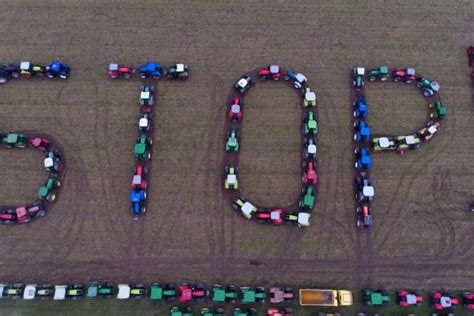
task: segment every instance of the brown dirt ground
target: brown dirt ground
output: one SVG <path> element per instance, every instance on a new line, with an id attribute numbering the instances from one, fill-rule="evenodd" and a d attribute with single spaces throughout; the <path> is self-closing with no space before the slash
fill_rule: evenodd
<path id="1" fill-rule="evenodd" d="M 0 88 L 1 130 L 41 130 L 54 136 L 62 145 L 68 158 L 68 169 L 59 201 L 47 217 L 24 226 L 1 227 L 0 279 L 10 281 L 86 282 L 90 279 L 137 280 L 202 280 L 206 282 L 260 283 L 286 283 L 341 287 L 472 287 L 474 283 L 474 217 L 466 210 L 474 199 L 473 112 L 464 47 L 472 43 L 472 1 L 436 1 L 420 5 L 416 2 L 316 2 L 252 1 L 245 5 L 208 2 L 142 1 L 109 3 L 92 1 L 12 1 L 2 1 L 0 59 L 5 62 L 29 59 L 45 64 L 55 57 L 72 65 L 72 75 L 69 81 L 32 80 L 10 82 Z M 223 196 L 221 163 L 223 159 L 225 98 L 233 81 L 245 71 L 267 63 L 278 63 L 304 72 L 319 95 L 319 195 L 313 223 L 309 229 L 277 228 L 249 223 L 233 212 Z M 377 66 L 382 63 L 391 66 L 414 66 L 421 73 L 441 82 L 441 96 L 450 111 L 442 132 L 424 149 L 401 156 L 393 154 L 377 155 L 372 173 L 378 196 L 373 204 L 375 227 L 370 233 L 355 230 L 353 209 L 351 135 L 348 72 L 352 65 Z M 292 90 L 260 86 L 246 98 L 245 144 L 240 157 L 245 167 L 241 177 L 243 193 L 259 202 L 276 204 L 292 201 L 299 192 L 299 106 Z M 155 138 L 148 214 L 140 222 L 133 222 L 128 206 L 128 193 L 133 163 L 132 148 L 136 132 L 139 81 L 110 81 L 104 73 L 108 63 L 114 61 L 135 65 L 155 58 L 165 64 L 181 61 L 191 65 L 192 77 L 187 83 L 158 81 L 158 106 L 155 113 Z M 404 133 L 415 129 L 425 118 L 425 103 L 415 90 L 389 84 L 380 89 L 367 88 L 371 106 L 370 122 L 377 132 Z M 1 204 L 32 199 L 43 176 L 35 155 L 1 151 Z M 265 131 L 265 122 L 270 119 L 275 123 L 272 134 Z M 282 170 L 278 177 L 272 177 L 273 170 Z"/>

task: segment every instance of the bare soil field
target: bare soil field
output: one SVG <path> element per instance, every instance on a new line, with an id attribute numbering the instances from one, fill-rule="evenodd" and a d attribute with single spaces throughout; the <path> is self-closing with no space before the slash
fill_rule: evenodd
<path id="1" fill-rule="evenodd" d="M 58 201 L 47 217 L 24 226 L 0 226 L 0 280 L 34 282 L 86 282 L 92 279 L 127 281 L 183 280 L 226 283 L 315 285 L 358 289 L 365 287 L 473 288 L 474 284 L 474 218 L 467 208 L 474 199 L 474 133 L 469 72 L 464 49 L 474 41 L 472 30 L 472 1 L 399 2 L 365 1 L 308 2 L 254 1 L 244 3 L 169 1 L 24 1 L 2 0 L 0 60 L 6 62 L 30 59 L 43 65 L 56 58 L 70 64 L 73 72 L 68 82 L 47 80 L 12 81 L 0 87 L 0 130 L 40 130 L 54 136 L 61 144 L 67 158 L 67 169 Z M 319 97 L 319 196 L 309 229 L 264 226 L 247 221 L 233 211 L 224 196 L 222 181 L 226 96 L 235 79 L 245 72 L 271 62 L 304 72 Z M 352 131 L 349 72 L 352 65 L 375 66 L 414 66 L 418 72 L 441 83 L 440 94 L 449 111 L 443 130 L 426 147 L 400 156 L 392 153 L 375 155 L 372 175 L 377 193 L 373 204 L 374 228 L 370 232 L 356 230 L 353 207 L 351 135 Z M 282 85 L 259 84 L 247 95 L 240 157 L 242 193 L 259 203 L 288 205 L 298 197 L 300 186 L 300 102 L 292 89 Z M 166 65 L 181 61 L 191 65 L 191 78 L 186 82 L 158 81 L 152 170 L 147 215 L 137 222 L 132 221 L 128 202 L 138 110 L 139 80 L 111 81 L 105 74 L 109 61 L 135 65 L 156 59 Z M 369 121 L 375 132 L 410 133 L 425 121 L 426 105 L 419 91 L 399 84 L 367 85 L 370 110 Z M 1 170 L 0 205 L 32 200 L 44 177 L 38 153 L 2 150 L 0 154 Z"/>

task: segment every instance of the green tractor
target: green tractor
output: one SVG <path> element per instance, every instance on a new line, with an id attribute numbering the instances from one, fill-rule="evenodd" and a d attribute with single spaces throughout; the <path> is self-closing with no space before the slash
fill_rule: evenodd
<path id="1" fill-rule="evenodd" d="M 304 101 L 303 105 L 306 107 L 312 107 L 316 106 L 316 95 L 314 91 L 311 91 L 310 87 L 305 87 L 304 94 Z"/>
<path id="2" fill-rule="evenodd" d="M 314 208 L 315 202 L 315 195 L 313 185 L 310 184 L 306 186 L 308 187 L 303 187 L 302 190 L 302 196 L 299 203 L 299 207 L 302 209 L 308 210 L 312 210 Z"/>
<path id="3" fill-rule="evenodd" d="M 256 309 L 254 308 L 243 309 L 239 308 L 234 308 L 233 315 L 234 316 L 257 316 L 258 314 Z"/>
<path id="4" fill-rule="evenodd" d="M 193 312 L 191 307 L 179 307 L 175 306 L 170 309 L 170 316 L 193 316 Z"/>
<path id="5" fill-rule="evenodd" d="M 72 285 L 68 285 L 66 291 L 66 298 L 70 298 L 74 300 L 78 300 L 81 299 L 84 294 L 83 286 L 80 284 L 70 284 Z"/>
<path id="6" fill-rule="evenodd" d="M 253 288 L 249 287 L 242 287 L 240 288 L 242 300 L 243 305 L 244 304 L 249 304 L 257 302 L 262 303 L 264 303 L 267 297 L 267 295 L 265 289 L 266 288 L 260 287 Z"/>
<path id="7" fill-rule="evenodd" d="M 374 81 L 376 80 L 385 81 L 389 78 L 389 74 L 388 67 L 384 66 L 380 66 L 379 68 L 375 68 L 370 70 L 368 73 L 369 81 Z"/>
<path id="8" fill-rule="evenodd" d="M 99 297 L 107 298 L 108 299 L 112 298 L 113 294 L 113 290 L 114 284 L 113 282 L 99 282 L 93 281 L 88 284 L 86 295 L 86 298 L 91 299 L 95 299 Z"/>
<path id="9" fill-rule="evenodd" d="M 317 133 L 317 121 L 313 112 L 308 112 L 303 120 L 303 134 L 306 135 L 316 135 Z"/>
<path id="10" fill-rule="evenodd" d="M 213 303 L 214 302 L 219 303 L 225 302 L 234 304 L 236 302 L 238 295 L 236 288 L 234 285 L 229 285 L 225 287 L 221 285 L 214 285 L 212 289 L 212 294 L 211 294 Z"/>
<path id="11" fill-rule="evenodd" d="M 417 87 L 421 89 L 424 96 L 426 97 L 430 97 L 439 92 L 440 86 L 438 82 L 423 77 L 419 77 L 418 79 L 417 77 Z"/>
<path id="12" fill-rule="evenodd" d="M 357 89 L 361 89 L 364 85 L 363 77 L 365 74 L 365 68 L 361 67 L 357 67 L 352 69 L 352 84 L 353 88 Z"/>
<path id="13" fill-rule="evenodd" d="M 437 101 L 433 104 L 430 104 L 430 108 L 434 109 L 433 110 L 430 114 L 430 119 L 437 121 L 444 119 L 447 113 L 447 109 L 442 105 L 441 101 Z"/>
<path id="14" fill-rule="evenodd" d="M 47 179 L 44 185 L 45 186 L 40 187 L 39 192 L 38 190 L 38 195 L 40 199 L 50 201 L 50 202 L 55 200 L 56 198 L 56 192 L 55 192 L 58 187 L 60 187 L 61 183 L 59 180 L 54 177 L 52 177 Z"/>
<path id="15" fill-rule="evenodd" d="M 134 155 L 136 159 L 140 161 L 145 160 L 150 160 L 151 158 L 151 151 L 152 139 L 146 135 L 142 135 L 137 138 L 134 148 Z"/>
<path id="16" fill-rule="evenodd" d="M 176 64 L 170 67 L 169 67 L 167 71 L 166 76 L 168 79 L 172 79 L 187 80 L 189 77 L 189 66 L 184 64 Z"/>
<path id="17" fill-rule="evenodd" d="M 8 134 L 2 138 L 2 142 L 6 144 L 8 148 L 26 148 L 26 147 L 28 143 L 28 138 L 25 134 L 10 133 Z"/>
<path id="18" fill-rule="evenodd" d="M 206 307 L 201 309 L 201 316 L 223 316 L 225 315 L 224 310 L 223 308 L 210 308 Z"/>
<path id="19" fill-rule="evenodd" d="M 150 292 L 150 299 L 153 300 L 162 300 L 163 298 L 163 286 L 159 283 L 152 283 L 150 287 L 149 294 Z"/>
<path id="20" fill-rule="evenodd" d="M 239 150 L 239 144 L 238 137 L 238 133 L 236 129 L 231 129 L 228 134 L 227 140 L 225 146 L 226 153 L 227 152 L 238 152 Z"/>
<path id="21" fill-rule="evenodd" d="M 365 305 L 372 306 L 380 306 L 388 304 L 390 300 L 390 298 L 388 294 L 385 290 L 378 290 L 364 289 L 362 292 L 362 300 Z"/>

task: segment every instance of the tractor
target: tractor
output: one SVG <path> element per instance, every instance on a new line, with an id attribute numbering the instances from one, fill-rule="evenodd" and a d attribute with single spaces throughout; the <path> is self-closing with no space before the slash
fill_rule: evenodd
<path id="1" fill-rule="evenodd" d="M 51 202 L 55 200 L 56 198 L 56 189 L 60 187 L 61 183 L 58 179 L 54 177 L 51 177 L 46 180 L 44 186 L 40 187 L 39 192 L 38 190 L 38 195 L 41 200 L 46 200 Z"/>
<path id="2" fill-rule="evenodd" d="M 132 212 L 136 215 L 144 214 L 146 211 L 146 204 L 145 206 L 147 194 L 145 189 L 132 189 L 130 193 L 130 198 L 131 208 Z"/>
<path id="3" fill-rule="evenodd" d="M 415 306 L 419 306 L 422 305 L 423 301 L 423 297 L 422 296 L 419 292 L 415 291 L 405 290 L 400 290 L 398 291 L 397 292 L 398 304 L 403 307 Z"/>
<path id="4" fill-rule="evenodd" d="M 2 138 L 2 142 L 5 143 L 8 148 L 26 148 L 26 147 L 28 143 L 28 138 L 27 136 L 23 134 L 13 133 L 9 133 Z"/>
<path id="5" fill-rule="evenodd" d="M 62 63 L 58 61 L 52 61 L 50 65 L 46 67 L 46 73 L 48 77 L 49 78 L 53 78 L 58 77 L 62 79 L 68 79 L 69 75 L 70 69 L 69 65 Z"/>
<path id="6" fill-rule="evenodd" d="M 153 62 L 149 62 L 137 68 L 139 73 L 140 73 L 140 78 L 143 79 L 149 78 L 158 79 L 161 77 L 162 70 L 161 65 L 160 63 Z"/>
<path id="7" fill-rule="evenodd" d="M 40 77 L 42 77 L 46 76 L 46 67 L 40 65 L 36 65 L 30 64 L 32 63 L 27 61 L 25 62 L 21 62 L 20 65 L 20 76 L 25 79 L 28 79 L 36 75 Z"/>
<path id="8" fill-rule="evenodd" d="M 151 151 L 152 139 L 146 135 L 142 135 L 137 138 L 134 148 L 134 156 L 136 160 L 141 161 L 146 160 L 150 160 L 151 158 Z"/>
<path id="9" fill-rule="evenodd" d="M 273 304 L 284 303 L 290 303 L 294 300 L 295 296 L 293 289 L 289 287 L 284 288 L 275 287 L 273 287 L 269 289 L 269 302 Z"/>
<path id="10" fill-rule="evenodd" d="M 0 290 L 3 286 L 3 293 L 1 297 L 9 298 L 15 300 L 23 298 L 24 286 L 22 283 L 14 283 L 12 284 L 0 284 Z"/>
<path id="11" fill-rule="evenodd" d="M 206 307 L 201 309 L 200 314 L 202 316 L 225 316 L 225 313 L 223 308 L 210 308 Z"/>
<path id="12" fill-rule="evenodd" d="M 280 66 L 276 65 L 270 65 L 267 67 L 263 68 L 258 71 L 259 79 L 263 81 L 266 80 L 272 80 L 276 81 L 280 80 L 281 76 Z"/>
<path id="13" fill-rule="evenodd" d="M 262 208 L 257 211 L 256 216 L 257 221 L 261 224 L 270 223 L 274 225 L 279 225 L 283 224 L 283 213 L 282 209 L 268 209 Z"/>
<path id="14" fill-rule="evenodd" d="M 233 121 L 240 121 L 242 117 L 242 107 L 243 105 L 238 97 L 234 97 L 233 100 L 233 101 L 229 106 L 228 117 Z"/>
<path id="15" fill-rule="evenodd" d="M 153 85 L 145 84 L 141 86 L 139 101 L 140 106 L 145 107 L 150 107 L 154 105 L 154 102 L 155 88 Z"/>
<path id="16" fill-rule="evenodd" d="M 239 151 L 239 147 L 238 134 L 237 130 L 233 128 L 229 131 L 225 147 L 226 152 L 237 152 Z"/>
<path id="17" fill-rule="evenodd" d="M 10 77 L 7 71 L 6 70 L 6 66 L 4 65 L 0 65 L 0 84 L 3 84 L 7 82 L 10 78 Z"/>
<path id="18" fill-rule="evenodd" d="M 393 71 L 392 72 L 392 81 L 395 82 L 403 81 L 407 84 L 410 84 L 416 80 L 415 68 L 408 68 L 406 69 L 397 69 Z"/>
<path id="19" fill-rule="evenodd" d="M 297 89 L 301 89 L 305 86 L 307 82 L 307 78 L 303 74 L 295 72 L 296 71 L 289 70 L 287 73 L 286 77 L 285 75 L 285 80 L 290 80 L 295 88 Z"/>
<path id="20" fill-rule="evenodd" d="M 356 213 L 357 217 L 356 222 L 356 226 L 359 228 L 371 228 L 372 226 L 372 217 L 369 205 L 365 204 L 356 207 Z"/>
<path id="21" fill-rule="evenodd" d="M 120 78 L 128 79 L 132 77 L 132 75 L 136 73 L 136 71 L 133 67 L 120 65 L 115 63 L 113 64 L 109 64 L 108 70 L 108 74 L 109 78 L 113 79 Z"/>
<path id="22" fill-rule="evenodd" d="M 213 302 L 218 303 L 230 303 L 234 304 L 236 301 L 238 296 L 236 288 L 234 285 L 228 285 L 224 287 L 224 286 L 216 284 L 217 285 L 214 285 L 211 292 L 212 300 Z"/>
<path id="23" fill-rule="evenodd" d="M 372 160 L 370 152 L 368 148 L 363 146 L 361 147 L 357 147 L 354 151 L 354 153 L 356 158 L 355 165 L 354 165 L 356 170 L 359 170 L 368 171 L 371 169 L 372 165 Z"/>
<path id="24" fill-rule="evenodd" d="M 251 219 L 253 215 L 253 214 L 257 212 L 257 207 L 251 203 L 247 201 L 245 197 L 241 196 L 236 198 L 235 198 L 232 204 L 233 209 L 237 211 L 241 211 L 243 216 L 247 219 Z"/>
<path id="25" fill-rule="evenodd" d="M 394 137 L 381 137 L 377 138 L 373 138 L 372 141 L 372 147 L 374 151 L 376 151 L 397 150 L 398 148 L 398 143 Z"/>
<path id="26" fill-rule="evenodd" d="M 176 284 L 172 283 L 168 283 L 163 286 L 163 290 L 162 294 L 163 298 L 166 302 L 172 302 L 176 300 L 177 294 L 177 288 Z"/>
<path id="27" fill-rule="evenodd" d="M 447 292 L 443 292 L 435 291 L 431 293 L 431 303 L 433 306 L 435 310 L 448 310 L 457 306 L 460 302 L 461 301 L 452 294 Z"/>
<path id="28" fill-rule="evenodd" d="M 420 147 L 421 140 L 419 136 L 417 135 L 409 135 L 405 136 L 399 136 L 395 139 L 398 144 L 398 148 L 396 149 L 401 153 L 399 154 L 403 154 L 406 149 L 416 149 Z"/>
<path id="29" fill-rule="evenodd" d="M 384 66 L 380 66 L 380 67 L 372 69 L 367 73 L 368 78 L 369 76 L 369 81 L 374 81 L 376 80 L 385 81 L 389 78 L 389 74 L 388 67 Z"/>
<path id="30" fill-rule="evenodd" d="M 314 138 L 305 138 L 303 144 L 303 159 L 309 161 L 316 159 L 317 151 L 317 147 Z"/>
<path id="31" fill-rule="evenodd" d="M 54 294 L 54 290 L 52 285 L 50 284 L 42 284 L 36 288 L 36 298 L 40 299 L 41 300 L 47 300 L 52 298 Z"/>
<path id="32" fill-rule="evenodd" d="M 305 117 L 303 120 L 303 126 L 302 131 L 304 135 L 316 135 L 318 130 L 317 127 L 317 120 L 316 120 L 313 112 L 307 112 Z"/>
<path id="33" fill-rule="evenodd" d="M 309 211 L 314 209 L 315 201 L 315 194 L 314 189 L 312 184 L 308 184 L 307 186 L 302 188 L 302 194 L 299 203 L 299 207 L 302 209 L 307 210 Z"/>
<path id="34" fill-rule="evenodd" d="M 151 114 L 146 112 L 140 114 L 138 124 L 138 129 L 139 133 L 146 133 L 150 132 L 152 125 L 152 121 Z"/>
<path id="35" fill-rule="evenodd" d="M 5 68 L 8 78 L 20 78 L 21 74 L 19 73 L 21 72 L 20 65 L 16 64 L 10 64 L 5 67 Z"/>
<path id="36" fill-rule="evenodd" d="M 113 295 L 113 291 L 114 283 L 112 282 L 98 282 L 94 281 L 89 283 L 87 287 L 86 298 L 91 299 L 95 299 L 99 297 L 110 299 Z"/>
<path id="37" fill-rule="evenodd" d="M 366 119 L 366 118 L 368 114 L 368 105 L 367 105 L 365 96 L 361 95 L 359 95 L 355 101 L 353 103 L 354 110 L 353 115 L 356 118 Z"/>
<path id="38" fill-rule="evenodd" d="M 266 288 L 260 287 L 253 288 L 249 287 L 242 287 L 240 288 L 241 296 L 241 302 L 244 304 L 249 304 L 257 302 L 258 303 L 264 303 L 267 296 L 265 289 Z"/>
<path id="39" fill-rule="evenodd" d="M 234 85 L 234 89 L 241 94 L 243 94 L 249 90 L 250 88 L 254 83 L 250 75 L 246 74 L 245 73 Z"/>
<path id="40" fill-rule="evenodd" d="M 170 309 L 170 316 L 193 316 L 193 312 L 191 307 L 179 307 L 175 306 Z"/>
<path id="41" fill-rule="evenodd" d="M 60 172 L 62 171 L 64 166 L 62 160 L 61 162 L 61 157 L 60 153 L 56 150 L 51 150 L 50 148 L 45 154 L 44 165 L 46 172 L 56 175 Z"/>
<path id="42" fill-rule="evenodd" d="M 310 183 L 314 185 L 317 183 L 317 174 L 314 166 L 314 162 L 310 160 L 311 161 L 305 162 L 307 161 L 303 161 L 303 167 L 302 165 L 303 172 L 302 181 L 305 185 L 306 184 Z"/>
<path id="43" fill-rule="evenodd" d="M 189 66 L 184 64 L 177 64 L 170 66 L 167 70 L 166 75 L 167 79 L 171 80 L 172 79 L 178 79 L 183 81 L 188 79 L 189 77 Z"/>
<path id="44" fill-rule="evenodd" d="M 42 202 L 41 201 L 37 201 L 26 207 L 26 212 L 28 216 L 34 218 L 32 217 L 38 218 L 42 217 L 46 215 L 47 211 L 44 207 Z"/>
<path id="45" fill-rule="evenodd" d="M 50 144 L 48 139 L 44 137 L 29 137 L 28 139 L 28 143 L 35 149 L 44 152 L 48 149 Z"/>
<path id="46" fill-rule="evenodd" d="M 363 80 L 363 78 L 365 74 L 365 68 L 359 67 L 352 69 L 352 84 L 353 88 L 357 89 L 361 89 L 364 85 L 365 84 Z"/>
<path id="47" fill-rule="evenodd" d="M 159 283 L 153 283 L 150 285 L 149 292 L 149 298 L 152 300 L 161 301 L 163 298 L 163 285 Z"/>
<path id="48" fill-rule="evenodd" d="M 83 286 L 80 284 L 71 284 L 73 285 L 68 285 L 66 291 L 66 298 L 70 298 L 74 300 L 78 300 L 81 299 L 84 294 Z"/>
<path id="49" fill-rule="evenodd" d="M 424 127 L 417 131 L 417 135 L 424 141 L 427 141 L 433 137 L 435 133 L 439 130 L 441 124 L 439 123 L 441 122 L 434 122 L 436 123 L 429 122 L 426 127 Z"/>
<path id="50" fill-rule="evenodd" d="M 474 310 L 474 292 L 463 292 L 462 295 L 462 300 L 464 305 L 467 309 Z"/>
<path id="51" fill-rule="evenodd" d="M 12 224 L 16 223 L 16 217 L 17 219 L 16 210 L 14 209 L 2 209 L 4 210 L 0 210 L 0 223 L 5 224 Z"/>
<path id="52" fill-rule="evenodd" d="M 292 308 L 290 307 L 282 307 L 278 308 L 274 307 L 271 307 L 267 309 L 266 315 L 269 316 L 292 316 Z"/>
<path id="53" fill-rule="evenodd" d="M 430 104 L 429 108 L 433 110 L 432 111 L 429 116 L 431 120 L 439 121 L 445 118 L 445 117 L 447 113 L 447 109 L 442 105 L 441 101 L 437 101 L 433 104 Z"/>
<path id="54" fill-rule="evenodd" d="M 428 97 L 432 96 L 439 91 L 440 87 L 440 86 L 436 81 L 432 81 L 426 78 L 422 77 L 418 77 L 417 80 L 417 87 L 421 89 L 425 97 Z"/>
<path id="55" fill-rule="evenodd" d="M 367 176 L 363 175 L 365 176 L 357 177 L 355 180 L 355 185 L 356 191 L 355 196 L 355 200 L 360 203 L 361 202 L 369 202 L 373 201 L 374 195 L 374 188 L 370 180 Z"/>
<path id="56" fill-rule="evenodd" d="M 234 165 L 227 165 L 229 166 L 225 166 L 225 184 L 224 186 L 226 190 L 237 190 L 238 188 L 238 178 L 237 178 L 239 171 L 238 167 Z"/>
<path id="57" fill-rule="evenodd" d="M 195 302 L 201 302 L 204 300 L 208 293 L 204 284 L 200 283 L 199 283 L 195 285 L 191 285 L 187 283 L 182 283 L 178 288 L 178 301 L 180 302 L 184 302 L 192 300 Z"/>
<path id="58" fill-rule="evenodd" d="M 362 301 L 364 305 L 373 306 L 380 306 L 388 304 L 390 300 L 390 297 L 386 291 L 382 289 L 378 290 L 364 289 L 362 292 Z"/>
<path id="59" fill-rule="evenodd" d="M 368 142 L 370 141 L 371 133 L 370 128 L 364 119 L 360 120 L 355 120 L 354 123 L 354 127 L 356 131 L 353 137 L 354 141 L 359 142 Z"/>
<path id="60" fill-rule="evenodd" d="M 23 207 L 17 207 L 15 210 L 16 219 L 16 223 L 23 224 L 21 223 L 26 223 L 30 221 L 32 217 L 28 212 L 27 208 L 22 206 Z"/>
<path id="61" fill-rule="evenodd" d="M 147 175 L 147 168 L 141 164 L 138 164 L 135 169 L 135 171 L 132 179 L 131 188 L 136 190 L 145 189 L 146 189 L 147 185 L 146 177 Z"/>
<path id="62" fill-rule="evenodd" d="M 303 95 L 304 96 L 303 103 L 304 107 L 315 107 L 317 103 L 316 94 L 314 91 L 311 91 L 310 87 L 305 87 Z"/>
<path id="63" fill-rule="evenodd" d="M 234 308 L 232 316 L 257 316 L 258 314 L 257 309 L 253 308 L 244 309 L 238 308 Z"/>
<path id="64" fill-rule="evenodd" d="M 137 283 L 139 284 L 130 284 L 130 297 L 138 300 L 139 299 L 140 299 L 146 294 L 145 287 L 143 284 Z"/>

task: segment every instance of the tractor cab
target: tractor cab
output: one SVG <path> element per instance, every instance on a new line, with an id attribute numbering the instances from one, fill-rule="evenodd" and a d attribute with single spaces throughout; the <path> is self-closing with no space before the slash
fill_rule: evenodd
<path id="1" fill-rule="evenodd" d="M 312 90 L 308 87 L 305 88 L 304 99 L 304 105 L 305 107 L 312 106 L 316 106 L 316 95 L 314 91 L 310 91 Z"/>
<path id="2" fill-rule="evenodd" d="M 16 215 L 16 221 L 19 223 L 26 223 L 30 221 L 31 219 L 26 208 L 27 207 L 19 207 L 15 209 Z"/>
<path id="3" fill-rule="evenodd" d="M 130 298 L 130 294 L 131 290 L 130 286 L 127 284 L 118 284 L 118 292 L 116 298 L 120 300 Z"/>
<path id="4" fill-rule="evenodd" d="M 53 300 L 64 300 L 66 297 L 67 285 L 55 285 L 54 289 L 54 293 Z"/>
<path id="5" fill-rule="evenodd" d="M 36 297 L 36 291 L 37 285 L 35 284 L 27 284 L 24 290 L 23 297 L 24 300 L 34 300 Z"/>
<path id="6" fill-rule="evenodd" d="M 252 84 L 252 80 L 250 76 L 249 75 L 245 75 L 239 79 L 235 84 L 234 87 L 239 93 L 243 94 L 250 88 Z"/>
<path id="7" fill-rule="evenodd" d="M 153 283 L 150 287 L 150 299 L 153 300 L 162 300 L 163 296 L 163 287 L 161 284 L 157 283 Z"/>

